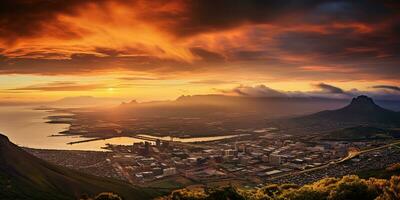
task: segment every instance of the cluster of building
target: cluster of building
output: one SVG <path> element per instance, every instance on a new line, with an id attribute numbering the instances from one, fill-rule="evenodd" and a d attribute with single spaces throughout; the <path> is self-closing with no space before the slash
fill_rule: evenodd
<path id="1" fill-rule="evenodd" d="M 326 177 L 340 177 L 351 174 L 361 175 L 362 177 L 369 174 L 369 170 L 382 170 L 386 168 L 392 164 L 400 163 L 400 148 L 396 147 L 390 147 L 388 148 L 384 148 L 369 152 L 358 156 L 345 162 L 338 164 L 329 165 L 329 167 L 323 168 L 316 170 L 304 173 L 298 174 L 295 176 L 287 176 L 272 180 L 268 181 L 268 183 L 292 183 L 300 185 L 311 183 Z"/>
<path id="2" fill-rule="evenodd" d="M 61 151 L 28 150 L 39 157 L 57 164 L 81 170 L 95 175 L 111 177 L 125 180 L 134 184 L 150 182 L 168 177 L 179 176 L 205 183 L 216 181 L 233 179 L 256 183 L 264 183 L 286 175 L 311 169 L 337 162 L 347 156 L 349 150 L 356 149 L 371 148 L 384 145 L 384 142 L 375 141 L 365 142 L 346 142 L 305 139 L 283 134 L 275 134 L 269 131 L 246 136 L 208 142 L 192 143 L 185 143 L 156 139 L 146 142 L 135 143 L 131 145 L 108 145 L 108 152 L 81 152 L 67 151 L 63 153 L 70 154 L 67 159 L 59 155 Z M 292 177 L 288 176 L 279 180 L 285 180 L 295 182 L 301 182 L 308 179 L 301 176 Z M 335 173 L 335 169 L 344 170 L 339 168 L 328 168 L 327 174 Z M 310 173 L 309 179 L 314 176 L 319 177 L 317 173 Z M 355 160 L 360 159 L 364 162 L 364 158 L 355 158 Z"/>
<path id="3" fill-rule="evenodd" d="M 356 148 L 371 145 L 364 143 L 338 142 L 322 141 L 317 142 L 315 141 L 310 142 L 295 140 L 289 135 L 268 133 L 264 135 L 253 136 L 241 138 L 233 138 L 225 140 L 196 144 L 174 142 L 157 140 L 153 142 L 149 142 L 135 143 L 131 146 L 113 147 L 114 155 L 113 161 L 120 164 L 124 173 L 130 176 L 135 181 L 145 182 L 169 176 L 178 175 L 200 181 L 210 181 L 229 178 L 252 177 L 259 180 L 267 180 L 272 177 L 316 167 L 327 164 L 331 162 L 339 160 L 346 156 L 349 148 Z"/>

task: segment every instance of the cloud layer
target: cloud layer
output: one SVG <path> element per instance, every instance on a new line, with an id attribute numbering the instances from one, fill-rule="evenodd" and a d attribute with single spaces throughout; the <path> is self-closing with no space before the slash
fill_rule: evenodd
<path id="1" fill-rule="evenodd" d="M 69 91 L 88 91 L 98 89 L 104 87 L 104 85 L 96 84 L 81 84 L 74 82 L 50 82 L 52 83 L 40 84 L 32 85 L 24 87 L 21 87 L 10 89 L 12 91 L 41 91 L 50 92 Z"/>
<path id="2" fill-rule="evenodd" d="M 308 0 L 304 1 L 290 0 L 284 2 L 277 0 L 181 0 L 175 1 L 157 0 L 153 1 L 137 0 L 80 0 L 58 1 L 35 0 L 0 1 L 0 74 L 45 74 L 49 75 L 103 73 L 119 71 L 146 72 L 157 74 L 223 74 L 227 72 L 239 74 L 263 74 L 276 78 L 318 80 L 324 79 L 335 80 L 388 80 L 395 82 L 400 75 L 400 4 L 394 1 L 382 1 Z M 322 85 L 327 90 L 336 90 Z"/>
<path id="3" fill-rule="evenodd" d="M 387 85 L 383 86 L 381 85 L 373 86 L 374 90 L 364 91 L 359 90 L 355 88 L 347 91 L 336 86 L 324 83 L 321 83 L 314 85 L 318 90 L 306 91 L 282 91 L 273 89 L 263 85 L 249 86 L 245 86 L 241 85 L 230 90 L 218 90 L 223 94 L 239 96 L 252 97 L 285 97 L 289 98 L 306 97 L 329 98 L 342 99 L 346 99 L 361 95 L 367 95 L 380 100 L 400 100 L 400 91 L 399 87 Z"/>

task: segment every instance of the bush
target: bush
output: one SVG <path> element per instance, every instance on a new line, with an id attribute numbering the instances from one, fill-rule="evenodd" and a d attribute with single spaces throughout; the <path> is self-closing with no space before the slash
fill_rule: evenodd
<path id="1" fill-rule="evenodd" d="M 351 176 L 345 176 L 341 178 L 326 178 L 311 184 L 300 187 L 292 184 L 284 184 L 280 185 L 274 184 L 268 185 L 260 189 L 254 190 L 243 190 L 233 187 L 192 191 L 187 189 L 175 191 L 168 197 L 163 199 L 178 200 L 356 200 L 360 199 L 367 200 L 371 200 L 375 199 L 380 200 L 393 200 L 400 199 L 400 176 L 393 176 L 390 180 L 370 178 L 369 180 L 363 179 L 353 175 Z"/>
<path id="2" fill-rule="evenodd" d="M 206 198 L 207 196 L 204 191 L 189 190 L 185 189 L 180 189 L 182 190 L 177 190 L 171 193 L 170 198 L 172 200 L 202 200 Z"/>
<path id="3" fill-rule="evenodd" d="M 323 200 L 327 199 L 328 193 L 323 191 L 317 190 L 315 190 L 311 188 L 302 188 L 298 190 L 293 190 L 285 191 L 280 197 L 280 199 L 303 200 Z"/>
<path id="4" fill-rule="evenodd" d="M 364 179 L 361 179 L 356 176 L 347 176 L 349 177 L 345 177 L 337 183 L 335 190 L 331 191 L 330 196 L 329 194 L 328 199 L 333 200 L 357 200 L 361 199 L 366 200 L 373 200 L 380 195 L 375 191 L 377 190 L 371 189 L 374 187 L 369 187 L 367 183 Z"/>
<path id="5" fill-rule="evenodd" d="M 391 172 L 393 172 L 400 171 L 400 163 L 397 163 L 393 164 L 386 168 L 386 171 Z"/>
<path id="6" fill-rule="evenodd" d="M 84 194 L 78 199 L 81 200 L 122 200 L 122 199 L 119 195 L 112 193 L 106 192 L 102 192 L 104 193 L 101 193 L 97 195 L 93 198 L 92 198 L 88 196 L 90 195 Z"/>

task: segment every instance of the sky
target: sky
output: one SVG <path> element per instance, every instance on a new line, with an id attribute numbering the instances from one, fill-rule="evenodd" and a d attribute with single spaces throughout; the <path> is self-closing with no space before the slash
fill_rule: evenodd
<path id="1" fill-rule="evenodd" d="M 394 0 L 324 0 L 284 0 L 116 0 L 15 0 L 0 2 L 0 102 L 57 100 L 64 97 L 81 96 L 108 97 L 144 101 L 174 99 L 181 95 L 214 94 L 257 96 L 289 96 L 308 95 L 334 97 L 344 97 L 364 93 L 400 100 L 400 3 Z"/>

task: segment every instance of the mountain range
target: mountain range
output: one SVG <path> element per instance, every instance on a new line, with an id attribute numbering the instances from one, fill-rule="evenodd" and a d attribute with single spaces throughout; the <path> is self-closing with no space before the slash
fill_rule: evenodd
<path id="1" fill-rule="evenodd" d="M 317 97 L 254 97 L 240 96 L 214 95 L 208 94 L 210 95 L 203 95 L 181 96 L 175 100 L 171 101 L 160 101 L 139 103 L 135 101 L 128 103 L 123 103 L 119 106 L 123 111 L 130 112 L 137 112 L 143 115 L 149 114 L 150 115 L 166 113 L 169 115 L 177 115 L 183 113 L 187 115 L 195 115 L 203 112 L 208 113 L 222 112 L 229 113 L 250 113 L 263 116 L 263 118 L 286 117 L 296 115 L 301 115 L 314 113 L 323 110 L 330 110 L 339 108 L 345 106 L 350 99 L 321 98 Z M 378 100 L 377 102 L 386 109 L 390 109 L 400 111 L 400 101 L 382 100 Z"/>

